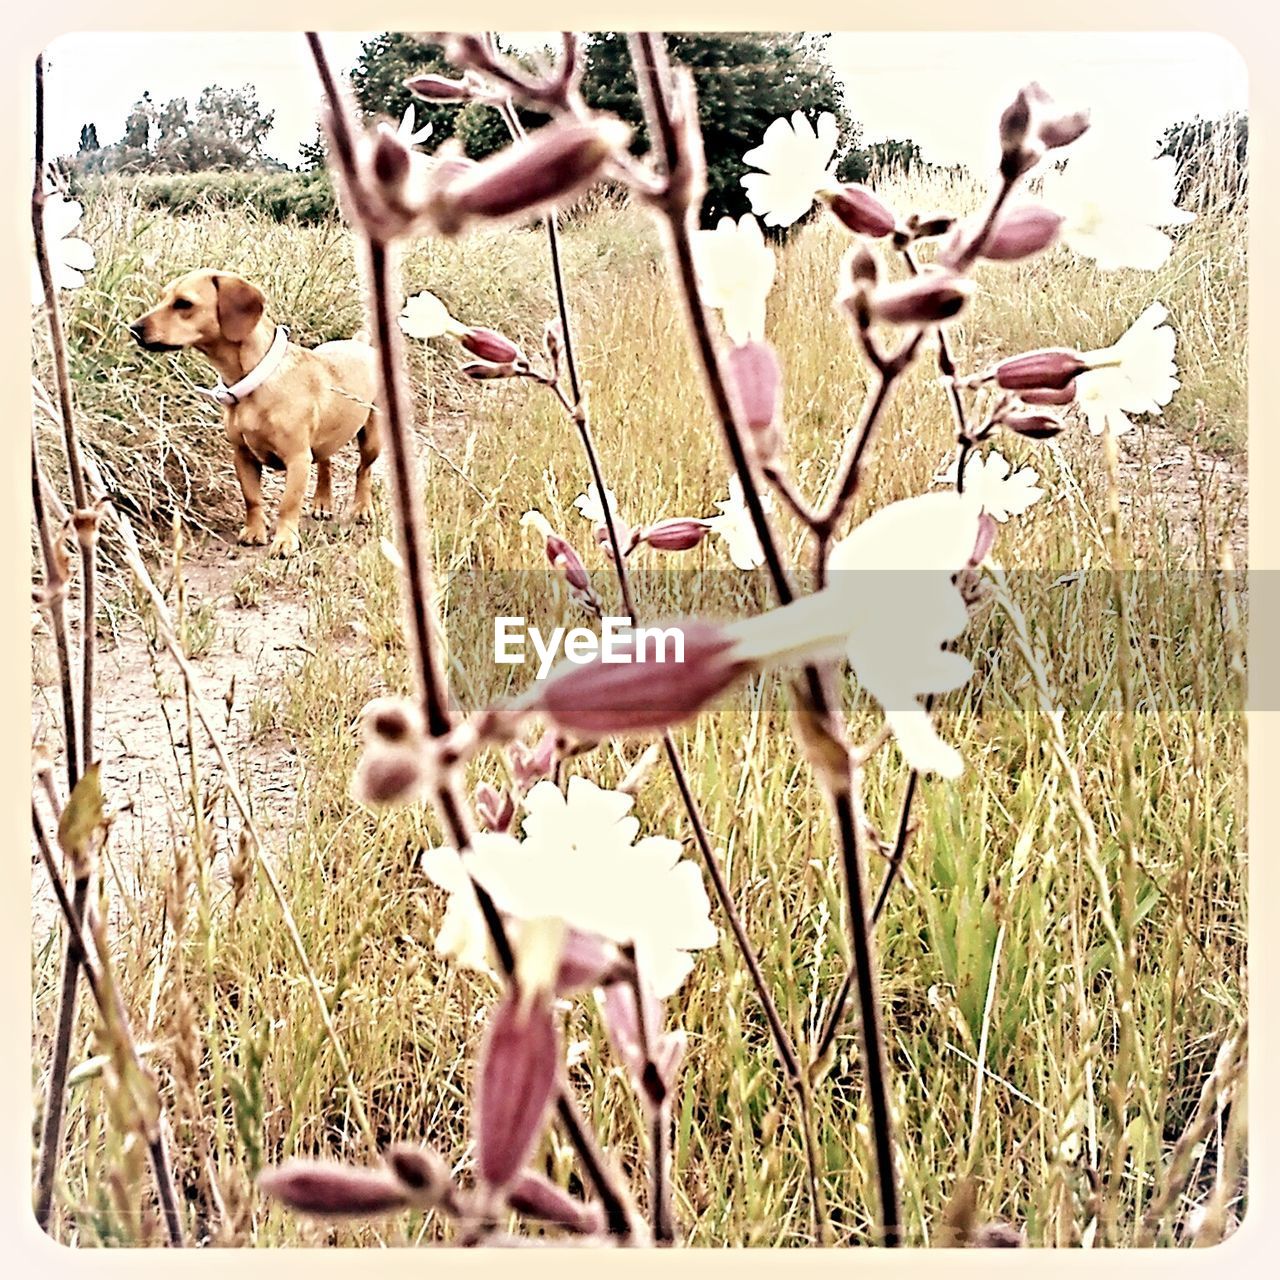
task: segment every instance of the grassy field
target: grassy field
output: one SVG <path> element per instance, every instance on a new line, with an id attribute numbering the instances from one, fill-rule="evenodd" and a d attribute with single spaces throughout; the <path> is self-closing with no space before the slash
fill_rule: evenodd
<path id="1" fill-rule="evenodd" d="M 1245 441 L 1245 214 L 1223 204 L 1205 211 L 1161 272 L 1106 275 L 1062 252 L 983 274 L 970 318 L 954 331 L 961 370 L 1033 346 L 1105 347 L 1156 297 L 1170 308 L 1183 386 L 1156 427 L 1124 446 L 1125 593 L 1133 635 L 1118 646 L 1101 448 L 1080 426 L 1053 449 L 1000 442 L 1010 459 L 1036 466 L 1049 498 L 1003 526 L 996 551 L 1020 614 L 992 604 L 960 642 L 978 669 L 969 686 L 942 701 L 941 723 L 970 765 L 958 783 L 922 782 L 908 867 L 878 930 L 908 1242 L 936 1244 L 971 1190 L 978 1220 L 1006 1219 L 1036 1244 L 1139 1243 L 1147 1213 L 1159 1244 L 1212 1240 L 1242 1216 L 1243 1106 L 1222 1111 L 1208 1082 L 1220 1049 L 1245 1021 L 1245 753 L 1241 632 L 1229 581 L 1216 572 L 1224 539 L 1242 546 L 1244 510 L 1196 459 L 1205 454 L 1239 476 Z M 444 899 L 412 867 L 417 850 L 442 838 L 425 806 L 374 817 L 349 799 L 357 712 L 372 695 L 408 688 L 394 570 L 379 547 L 392 528 L 382 497 L 372 531 L 307 525 L 302 557 L 286 564 L 240 554 L 222 600 L 185 599 L 188 646 L 214 653 L 219 632 L 290 602 L 306 609 L 306 641 L 271 687 L 234 691 L 253 711 L 235 759 L 271 751 L 291 781 L 286 797 L 252 796 L 278 822 L 270 850 L 377 1141 L 421 1139 L 469 1170 L 464 1098 L 491 986 L 432 953 Z M 270 894 L 237 853 L 226 781 L 184 715 L 180 686 L 161 660 L 155 690 L 174 711 L 170 812 L 147 847 L 112 847 L 114 977 L 162 1084 L 190 1233 L 234 1245 L 416 1243 L 448 1237 L 440 1221 L 414 1214 L 372 1225 L 314 1226 L 265 1201 L 252 1186 L 261 1166 L 295 1154 L 367 1159 L 367 1138 Z M 157 575 L 168 582 L 165 525 L 176 514 L 208 558 L 235 529 L 237 496 L 216 412 L 190 390 L 212 379 L 197 357 L 154 357 L 132 347 L 124 328 L 178 271 L 211 264 L 255 279 L 303 345 L 356 330 L 362 314 L 349 237 L 340 223 L 301 228 L 229 212 L 175 218 L 115 197 L 86 211 L 99 266 L 68 303 L 73 372 L 86 437 L 118 491 L 154 524 Z M 785 695 L 766 680 L 676 734 L 695 790 L 792 1038 L 811 1045 L 848 965 L 836 851 L 825 806 L 788 732 Z M 728 479 L 651 226 L 639 210 L 604 207 L 570 220 L 564 243 L 579 352 L 608 481 L 628 522 L 713 513 Z M 758 1003 L 727 933 L 699 961 L 670 1012 L 691 1040 L 675 1110 L 675 1208 L 690 1245 L 801 1245 L 810 1234 L 803 1147 Z M 518 518 L 534 505 L 580 547 L 606 600 L 611 573 L 572 504 L 590 478 L 573 431 L 548 393 L 530 385 L 465 383 L 454 354 L 437 343 L 411 350 L 427 509 L 445 616 L 464 638 L 477 584 L 542 562 Z M 845 234 L 818 220 L 783 247 L 768 319 L 785 370 L 788 449 L 800 485 L 818 494 L 862 403 L 867 375 L 830 297 Z M 96 1062 L 93 1017 L 81 1010 L 55 1236 L 83 1246 L 160 1240 L 144 1151 L 119 1128 L 120 1089 Z M 416 245 L 403 264 L 406 293 L 432 288 L 461 319 L 502 330 L 535 350 L 554 303 L 543 234 L 533 229 Z M 875 1192 L 853 1022 L 817 1095 L 818 1141 L 831 1220 L 840 1243 L 865 1240 Z M 950 446 L 946 397 L 925 361 L 901 386 L 875 445 L 855 516 L 926 488 Z M 580 1001 L 569 1019 L 573 1080 L 603 1143 L 644 1187 L 644 1123 L 596 1019 Z M 57 997 L 58 931 L 35 936 L 33 1088 L 39 1098 Z M 704 574 L 728 607 L 763 605 L 767 592 L 709 540 L 678 563 Z M 687 821 L 664 763 L 655 763 L 636 794 L 643 832 L 688 838 Z M 866 779 L 870 821 L 892 834 L 907 770 L 892 748 L 876 755 Z M 979 193 L 951 182 L 897 179 L 884 188 L 899 208 L 975 207 Z M 146 645 L 146 611 L 119 572 L 108 594 L 119 646 Z M 616 786 L 645 746 L 628 742 L 573 761 L 571 770 Z M 463 638 L 454 646 L 454 696 L 471 709 L 490 691 Z M 1118 1004 L 1112 932 L 1136 938 L 1133 998 Z M 572 1152 L 556 1133 L 543 1152 L 551 1175 L 577 1189 Z M 850 685 L 846 702 L 856 736 L 874 732 L 876 708 Z M 111 687 L 103 687 L 103 751 L 116 753 Z M 1188 445 L 1182 492 L 1171 491 L 1169 451 Z M 227 682 L 205 658 L 205 696 L 221 700 Z M 1133 1045 L 1133 1078 L 1120 1078 L 1117 1046 Z M 486 758 L 472 780 L 503 778 Z"/>

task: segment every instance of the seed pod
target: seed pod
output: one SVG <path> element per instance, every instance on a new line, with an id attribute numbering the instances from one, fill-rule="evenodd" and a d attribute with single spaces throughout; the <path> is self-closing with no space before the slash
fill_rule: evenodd
<path id="1" fill-rule="evenodd" d="M 849 184 L 827 194 L 822 197 L 838 220 L 855 233 L 877 238 L 890 234 L 895 228 L 896 218 L 891 209 L 866 186 L 859 184 Z"/>
<path id="2" fill-rule="evenodd" d="M 728 351 L 727 362 L 731 385 L 757 460 L 763 464 L 771 462 L 782 452 L 782 439 L 776 424 L 781 388 L 781 371 L 774 348 L 768 342 L 752 341 Z"/>
<path id="3" fill-rule="evenodd" d="M 709 527 L 707 520 L 685 517 L 664 520 L 640 532 L 639 540 L 658 550 L 669 551 L 685 551 L 697 546 L 705 537 Z"/>
<path id="4" fill-rule="evenodd" d="M 467 350 L 480 359 L 497 365 L 510 365 L 524 359 L 518 347 L 503 335 L 491 329 L 483 328 L 469 328 L 460 338 L 461 345 Z"/>
<path id="5" fill-rule="evenodd" d="M 393 1173 L 387 1169 L 371 1169 L 310 1160 L 292 1160 L 265 1171 L 258 1177 L 258 1186 L 265 1193 L 300 1213 L 329 1218 L 375 1216 L 402 1208 L 408 1203 L 405 1191 Z"/>
<path id="6" fill-rule="evenodd" d="M 1039 253 L 1055 242 L 1063 220 L 1062 216 L 1044 206 L 1026 205 L 1006 213 L 980 248 L 980 257 L 995 261 L 1017 261 Z"/>
<path id="7" fill-rule="evenodd" d="M 1004 389 L 1017 391 L 1036 390 L 1061 391 L 1069 385 L 1076 376 L 1089 368 L 1080 353 L 1066 349 L 1042 349 L 1007 359 L 996 367 L 995 376 L 998 385 Z"/>
<path id="8" fill-rule="evenodd" d="M 595 1235 L 602 1230 L 604 1223 L 603 1211 L 597 1203 L 578 1200 L 543 1176 L 531 1171 L 523 1171 L 508 1190 L 507 1201 L 511 1208 L 522 1214 L 553 1223 L 573 1233 L 584 1235 Z"/>
<path id="9" fill-rule="evenodd" d="M 508 993 L 492 1012 L 479 1060 L 474 1108 L 478 1173 L 489 1187 L 502 1188 L 510 1184 L 524 1167 L 542 1135 L 556 1088 L 562 1057 L 560 1039 L 550 1001 L 537 998 L 523 1008 L 517 993 Z"/>
<path id="10" fill-rule="evenodd" d="M 471 101 L 474 96 L 474 89 L 466 81 L 452 79 L 437 75 L 423 75 L 406 79 L 403 84 L 414 95 L 428 101 L 461 103 Z"/>
<path id="11" fill-rule="evenodd" d="M 1039 406 L 1061 406 L 1071 404 L 1076 398 L 1075 380 L 1067 382 L 1065 387 L 1059 389 L 1045 388 L 1028 388 L 1020 390 L 1019 397 L 1026 405 Z"/>
<path id="12" fill-rule="evenodd" d="M 413 703 L 403 698 L 384 697 L 371 700 L 360 712 L 361 731 L 366 742 L 380 742 L 388 744 L 397 744 L 421 740 L 425 734 L 421 712 Z"/>
<path id="13" fill-rule="evenodd" d="M 734 659 L 735 642 L 720 626 L 697 619 L 645 628 L 645 639 L 654 644 L 654 654 L 645 649 L 637 659 L 636 637 L 616 643 L 616 657 L 607 662 L 601 657 L 583 665 L 563 661 L 552 671 L 527 709 L 542 711 L 561 728 L 586 737 L 600 737 L 612 734 L 656 732 L 695 716 L 748 671 L 749 666 Z M 665 646 L 677 634 L 683 637 L 683 661 L 667 653 Z"/>
<path id="14" fill-rule="evenodd" d="M 627 145 L 631 128 L 615 118 L 602 116 L 586 121 L 568 120 L 550 124 L 490 157 L 432 191 L 425 213 L 439 235 L 457 235 L 475 220 L 531 219 L 553 204 L 570 199 L 596 180 L 612 156 Z"/>
<path id="15" fill-rule="evenodd" d="M 357 802 L 372 808 L 382 808 L 413 802 L 423 792 L 428 776 L 422 751 L 415 745 L 375 744 L 366 748 L 357 765 L 351 784 L 351 794 Z"/>
<path id="16" fill-rule="evenodd" d="M 1025 414 L 1011 413 L 1000 419 L 1000 424 L 1008 430 L 1028 439 L 1039 440 L 1051 439 L 1061 433 L 1065 426 L 1060 419 L 1046 414 Z"/>
<path id="17" fill-rule="evenodd" d="M 934 324 L 953 318 L 961 311 L 973 290 L 973 282 L 945 270 L 926 270 L 905 281 L 876 288 L 869 297 L 869 310 L 873 319 L 894 324 Z"/>

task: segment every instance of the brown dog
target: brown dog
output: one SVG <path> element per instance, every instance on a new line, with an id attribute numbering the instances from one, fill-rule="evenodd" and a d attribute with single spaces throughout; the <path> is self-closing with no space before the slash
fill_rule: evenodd
<path id="1" fill-rule="evenodd" d="M 317 463 L 317 480 L 311 515 L 322 520 L 332 517 L 332 455 L 355 438 L 360 449 L 353 510 L 356 520 L 368 519 L 371 499 L 370 468 L 381 450 L 379 418 L 374 406 L 377 381 L 375 353 L 359 340 L 331 341 L 309 351 L 287 341 L 287 333 L 266 319 L 264 293 L 236 274 L 202 269 L 177 278 L 166 287 L 158 305 L 129 326 L 132 336 L 148 351 L 166 351 L 192 347 L 207 357 L 220 375 L 219 386 L 206 393 L 224 407 L 225 430 L 235 450 L 235 466 L 247 510 L 238 541 L 258 546 L 267 542 L 261 494 L 261 466 L 286 471 L 285 487 L 270 555 L 290 556 L 299 548 L 298 528 L 312 459 Z"/>

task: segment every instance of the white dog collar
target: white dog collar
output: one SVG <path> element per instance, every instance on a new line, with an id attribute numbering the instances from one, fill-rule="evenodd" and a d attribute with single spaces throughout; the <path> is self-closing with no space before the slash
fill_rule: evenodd
<path id="1" fill-rule="evenodd" d="M 266 382 L 283 359 L 288 342 L 288 329 L 284 326 L 277 326 L 271 347 L 261 361 L 247 374 L 230 387 L 226 386 L 220 376 L 214 388 L 201 388 L 202 393 L 208 396 L 216 403 L 225 407 L 235 406 Z"/>

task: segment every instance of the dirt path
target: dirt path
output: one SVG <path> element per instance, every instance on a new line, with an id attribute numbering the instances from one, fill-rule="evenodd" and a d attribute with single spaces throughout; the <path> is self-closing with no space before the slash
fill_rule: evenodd
<path id="1" fill-rule="evenodd" d="M 216 713 L 241 783 L 255 804 L 265 838 L 284 833 L 291 818 L 296 794 L 297 760 L 287 736 L 278 729 L 254 732 L 251 724 L 255 694 L 272 688 L 304 661 L 309 606 L 297 583 L 287 579 L 264 587 L 262 599 L 252 607 L 239 607 L 231 588 L 262 553 L 212 540 L 185 553 L 184 574 L 190 608 L 212 604 L 208 649 L 192 660 L 202 696 Z M 189 764 L 186 699 L 180 676 L 166 652 L 153 653 L 136 618 L 121 615 L 115 640 L 104 640 L 97 655 L 103 788 L 112 803 L 129 798 L 116 820 L 111 843 L 115 865 L 127 888 L 145 857 L 172 862 L 171 825 L 183 830 Z M 37 634 L 32 726 L 33 742 L 43 741 L 55 756 L 58 777 L 62 777 L 62 754 L 56 750 L 60 696 L 46 623 L 41 618 Z M 32 904 L 37 942 L 56 914 L 47 877 L 38 861 L 33 870 Z M 216 768 L 203 733 L 197 726 L 196 747 L 208 779 Z"/>

